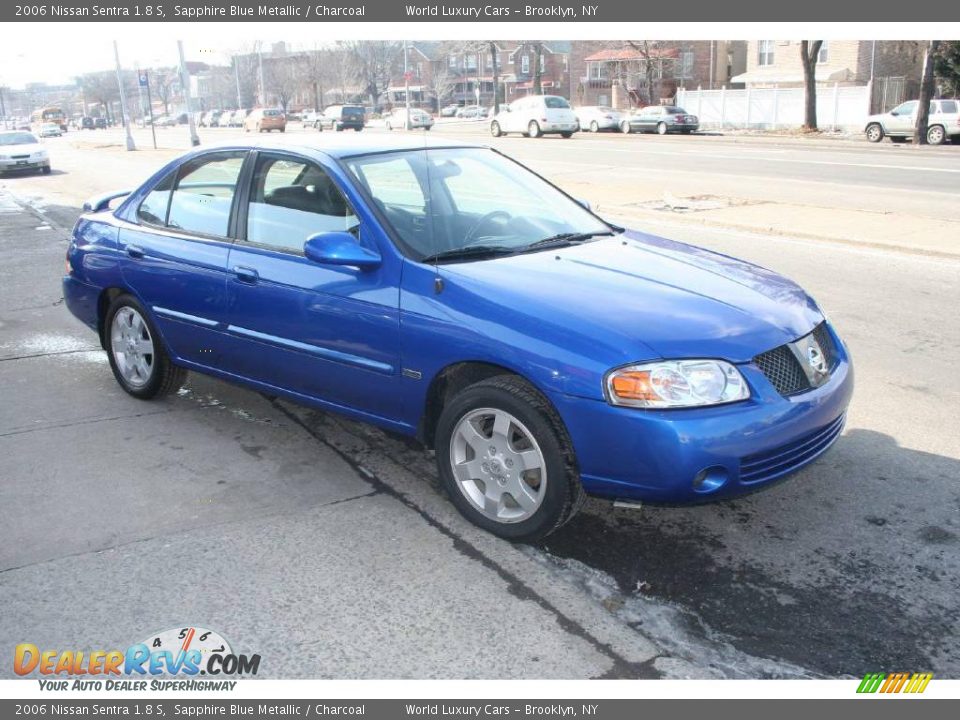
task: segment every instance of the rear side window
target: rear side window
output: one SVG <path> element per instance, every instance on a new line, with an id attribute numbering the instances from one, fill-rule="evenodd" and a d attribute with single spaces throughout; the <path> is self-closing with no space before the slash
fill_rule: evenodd
<path id="1" fill-rule="evenodd" d="M 141 203 L 137 211 L 138 219 L 142 222 L 155 225 L 165 225 L 171 192 L 177 172 L 173 172 L 160 181 Z"/>
<path id="2" fill-rule="evenodd" d="M 947 114 L 954 114 L 958 112 L 958 105 L 957 101 L 949 100 L 940 101 L 941 108 L 941 112 Z"/>
<path id="3" fill-rule="evenodd" d="M 170 201 L 167 223 L 168 227 L 191 233 L 222 237 L 228 234 L 230 213 L 245 153 L 221 153 L 201 157 L 182 165 Z"/>

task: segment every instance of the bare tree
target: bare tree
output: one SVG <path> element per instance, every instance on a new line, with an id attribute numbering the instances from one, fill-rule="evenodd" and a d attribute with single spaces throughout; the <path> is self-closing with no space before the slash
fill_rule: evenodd
<path id="1" fill-rule="evenodd" d="M 346 49 L 352 65 L 366 95 L 370 98 L 371 104 L 376 105 L 380 96 L 387 88 L 400 55 L 399 51 L 400 43 L 389 41 L 346 41 L 342 44 Z"/>
<path id="2" fill-rule="evenodd" d="M 493 110 L 494 114 L 499 113 L 500 109 L 501 95 L 499 77 L 499 69 L 498 56 L 499 50 L 496 41 L 487 41 L 489 55 L 490 53 L 492 70 L 492 80 L 494 93 L 493 104 Z"/>
<path id="3" fill-rule="evenodd" d="M 92 103 L 101 107 L 101 113 L 108 119 L 112 118 L 111 104 L 119 98 L 119 92 L 116 73 L 112 71 L 104 71 L 102 72 L 88 73 L 78 78 L 78 82 L 88 103 Z"/>
<path id="4" fill-rule="evenodd" d="M 929 107 L 934 94 L 934 62 L 940 42 L 939 40 L 930 40 L 926 50 L 918 104 L 916 123 L 913 136 L 913 144 L 919 145 L 928 144 Z"/>
<path id="5" fill-rule="evenodd" d="M 330 51 L 315 46 L 313 49 L 307 50 L 300 55 L 298 59 L 303 76 L 303 81 L 311 92 L 314 110 L 319 111 L 323 106 L 322 98 L 324 85 L 327 84 Z"/>
<path id="6" fill-rule="evenodd" d="M 803 130 L 814 131 L 818 130 L 816 99 L 816 67 L 823 40 L 802 40 L 800 46 L 801 60 L 804 77 L 804 91 L 805 106 Z"/>
<path id="7" fill-rule="evenodd" d="M 290 56 L 284 56 L 264 61 L 264 75 L 265 95 L 273 98 L 283 111 L 287 112 L 290 102 L 296 95 L 302 84 L 298 58 Z"/>
<path id="8" fill-rule="evenodd" d="M 173 70 L 165 69 L 158 69 L 153 72 L 151 76 L 151 89 L 154 96 L 163 104 L 164 114 L 169 114 L 170 105 L 174 98 L 174 85 L 177 80 L 177 75 Z"/>

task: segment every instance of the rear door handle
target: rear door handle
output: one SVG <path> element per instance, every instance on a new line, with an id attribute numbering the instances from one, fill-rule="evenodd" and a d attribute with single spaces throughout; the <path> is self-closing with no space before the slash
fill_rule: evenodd
<path id="1" fill-rule="evenodd" d="M 258 272 L 253 268 L 245 266 L 236 266 L 232 269 L 239 281 L 247 283 L 256 283 L 259 278 Z"/>
<path id="2" fill-rule="evenodd" d="M 144 257 L 144 252 L 143 248 L 135 245 L 127 245 L 126 250 L 127 253 L 131 258 L 140 259 Z"/>

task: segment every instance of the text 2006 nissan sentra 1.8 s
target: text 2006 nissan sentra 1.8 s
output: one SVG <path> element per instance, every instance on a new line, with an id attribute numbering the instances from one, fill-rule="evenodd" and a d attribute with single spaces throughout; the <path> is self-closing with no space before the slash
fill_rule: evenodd
<path id="1" fill-rule="evenodd" d="M 614 226 L 522 166 L 490 148 L 392 138 L 330 143 L 324 138 L 297 144 L 262 140 L 194 151 L 168 164 L 135 191 L 91 199 L 73 232 L 63 289 L 70 310 L 99 335 L 118 383 L 136 398 L 150 399 L 177 389 L 190 369 L 419 438 L 435 450 L 440 474 L 452 501 L 470 521 L 504 538 L 529 541 L 543 537 L 570 519 L 585 495 L 679 504 L 726 498 L 761 488 L 812 462 L 840 436 L 854 384 L 847 348 L 811 297 L 793 282 L 760 267 L 703 249 Z M 109 201 L 127 196 L 114 211 Z"/>

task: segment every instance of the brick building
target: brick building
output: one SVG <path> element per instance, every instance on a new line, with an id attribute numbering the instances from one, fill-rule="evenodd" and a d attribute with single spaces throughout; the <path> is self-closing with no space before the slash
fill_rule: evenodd
<path id="1" fill-rule="evenodd" d="M 746 70 L 746 41 L 578 41 L 573 43 L 570 55 L 570 71 L 573 91 L 571 99 L 575 105 L 611 105 L 624 108 L 666 101 L 674 96 L 678 88 L 713 88 L 729 85 L 733 76 Z"/>

